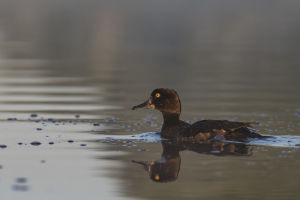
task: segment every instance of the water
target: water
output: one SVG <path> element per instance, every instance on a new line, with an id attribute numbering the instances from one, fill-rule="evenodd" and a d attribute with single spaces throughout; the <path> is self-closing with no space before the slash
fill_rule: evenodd
<path id="1" fill-rule="evenodd" d="M 299 1 L 253 1 L 249 2 L 229 1 L 159 1 L 68 1 L 13 1 L 1 0 L 0 5 L 0 194 L 1 199 L 175 199 L 298 199 L 300 183 L 299 179 L 300 153 L 299 149 L 300 123 L 300 92 L 299 27 Z M 157 135 L 163 122 L 159 112 L 148 110 L 131 111 L 131 107 L 146 100 L 152 90 L 158 87 L 169 87 L 177 90 L 181 99 L 183 111 L 181 118 L 192 122 L 202 119 L 223 119 L 258 122 L 254 128 L 260 133 L 275 136 L 273 141 L 251 141 L 247 144 L 225 144 L 219 143 L 198 145 L 186 144 L 182 147 L 170 147 Z M 158 173 L 155 166 L 168 166 L 174 170 L 173 179 L 165 183 L 158 183 L 144 167 Z"/>

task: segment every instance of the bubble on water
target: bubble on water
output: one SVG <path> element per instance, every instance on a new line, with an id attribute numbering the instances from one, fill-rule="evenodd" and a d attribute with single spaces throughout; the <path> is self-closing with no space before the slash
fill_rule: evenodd
<path id="1" fill-rule="evenodd" d="M 34 142 L 29 143 L 34 146 L 38 146 L 41 145 L 41 142 L 37 141 L 32 141 Z"/>

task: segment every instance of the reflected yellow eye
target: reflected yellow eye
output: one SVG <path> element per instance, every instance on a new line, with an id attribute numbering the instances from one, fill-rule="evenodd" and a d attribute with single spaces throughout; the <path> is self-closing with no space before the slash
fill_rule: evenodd
<path id="1" fill-rule="evenodd" d="M 155 96 L 157 98 L 159 98 L 161 96 L 160 93 L 156 93 Z"/>
<path id="2" fill-rule="evenodd" d="M 154 178 L 157 182 L 160 178 L 158 174 L 157 175 L 156 174 Z"/>

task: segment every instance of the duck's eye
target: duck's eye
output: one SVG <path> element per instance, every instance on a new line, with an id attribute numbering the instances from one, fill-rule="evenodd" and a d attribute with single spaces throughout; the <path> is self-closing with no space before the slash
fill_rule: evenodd
<path id="1" fill-rule="evenodd" d="M 160 93 L 156 93 L 155 96 L 157 98 L 159 98 L 161 96 Z"/>

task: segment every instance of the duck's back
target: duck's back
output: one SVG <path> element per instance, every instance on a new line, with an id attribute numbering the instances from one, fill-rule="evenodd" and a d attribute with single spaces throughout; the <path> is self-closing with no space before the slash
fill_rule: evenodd
<path id="1" fill-rule="evenodd" d="M 249 127 L 251 127 L 250 123 L 239 122 L 235 122 L 226 120 L 201 120 L 191 125 L 190 130 L 189 136 L 194 137 L 198 140 L 207 140 L 213 138 L 218 135 L 218 136 L 222 136 L 224 139 L 241 141 L 246 139 L 249 138 L 259 138 L 264 136 L 261 136 L 261 135 L 250 130 Z"/>

